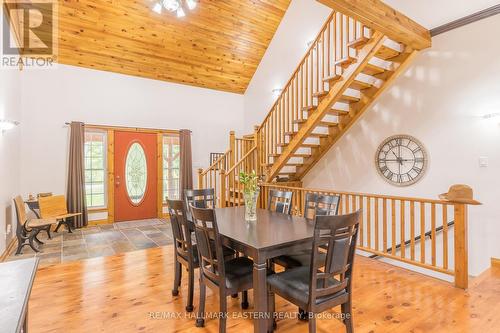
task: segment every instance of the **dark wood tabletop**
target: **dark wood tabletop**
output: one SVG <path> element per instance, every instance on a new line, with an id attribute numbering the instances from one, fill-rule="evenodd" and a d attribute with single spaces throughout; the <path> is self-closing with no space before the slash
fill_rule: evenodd
<path id="1" fill-rule="evenodd" d="M 312 240 L 314 228 L 313 222 L 302 217 L 288 215 L 257 208 L 257 221 L 249 222 L 245 221 L 245 207 L 231 207 L 229 208 L 216 208 L 217 223 L 223 244 L 241 252 L 252 258 L 254 262 L 253 275 L 254 311 L 257 315 L 254 321 L 254 332 L 261 333 L 266 332 L 271 329 L 272 321 L 263 319 L 269 316 L 267 305 L 267 260 L 285 254 L 290 254 L 297 250 L 312 247 Z"/>
<path id="2" fill-rule="evenodd" d="M 27 321 L 28 303 L 34 279 L 38 265 L 39 258 L 28 258 L 30 259 L 17 260 L 0 264 L 0 328 L 1 332 L 27 332 Z"/>

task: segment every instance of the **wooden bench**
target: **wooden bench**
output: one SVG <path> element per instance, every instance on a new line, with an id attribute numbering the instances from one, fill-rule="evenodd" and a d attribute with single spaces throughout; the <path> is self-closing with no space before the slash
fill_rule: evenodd
<path id="1" fill-rule="evenodd" d="M 69 233 L 72 233 L 71 225 L 73 218 L 82 214 L 83 213 L 69 213 L 67 209 L 66 199 L 64 195 L 56 195 L 58 196 L 39 197 L 39 204 L 40 214 L 43 219 L 54 219 L 58 221 L 57 228 L 56 226 L 55 232 L 58 232 L 59 227 L 62 225 L 66 225 Z"/>

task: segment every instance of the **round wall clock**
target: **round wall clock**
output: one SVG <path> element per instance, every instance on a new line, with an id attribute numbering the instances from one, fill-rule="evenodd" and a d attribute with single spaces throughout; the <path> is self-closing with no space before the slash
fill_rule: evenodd
<path id="1" fill-rule="evenodd" d="M 377 170 L 382 177 L 391 184 L 398 186 L 409 186 L 421 179 L 425 172 L 428 164 L 427 154 L 423 145 L 420 141 L 409 135 L 396 135 L 388 138 L 382 142 L 377 151 L 375 158 Z"/>

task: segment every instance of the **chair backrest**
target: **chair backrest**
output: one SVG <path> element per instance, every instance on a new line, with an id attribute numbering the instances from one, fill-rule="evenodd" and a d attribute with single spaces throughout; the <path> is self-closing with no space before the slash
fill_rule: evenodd
<path id="1" fill-rule="evenodd" d="M 21 196 L 20 197 L 19 195 L 14 198 L 14 202 L 16 211 L 17 221 L 17 230 L 21 231 L 22 227 L 23 227 L 27 220 L 27 215 L 24 201 Z"/>
<path id="2" fill-rule="evenodd" d="M 292 202 L 293 192 L 289 191 L 269 190 L 268 208 L 269 210 L 281 213 L 287 214 L 291 214 L 292 206 Z"/>
<path id="3" fill-rule="evenodd" d="M 189 258 L 192 259 L 192 243 L 191 234 L 189 226 L 189 222 L 187 218 L 185 206 L 184 201 L 180 200 L 167 200 L 174 241 L 175 248 L 177 253 Z"/>
<path id="4" fill-rule="evenodd" d="M 314 219 L 316 215 L 337 215 L 339 206 L 340 199 L 340 195 L 326 195 L 317 193 L 313 193 L 307 192 L 305 200 L 304 213 L 304 217 L 310 219 Z"/>
<path id="5" fill-rule="evenodd" d="M 40 216 L 45 219 L 48 218 L 52 218 L 68 214 L 66 199 L 64 195 L 59 195 L 55 196 L 40 197 L 39 200 Z"/>
<path id="6" fill-rule="evenodd" d="M 315 219 L 315 223 L 313 243 L 313 251 L 311 257 L 310 274 L 311 274 L 309 290 L 309 301 L 311 306 L 315 306 L 319 298 L 333 295 L 340 291 L 344 290 L 347 292 L 351 292 L 352 273 L 355 251 L 361 215 L 363 211 L 359 210 L 352 214 L 337 216 L 317 215 Z M 326 256 L 323 258 L 319 255 L 326 250 Z M 338 280 L 334 280 L 336 276 L 340 276 Z M 334 283 L 331 281 L 339 281 Z"/>
<path id="7" fill-rule="evenodd" d="M 192 205 L 197 208 L 215 208 L 215 192 L 213 188 L 207 189 L 188 189 L 184 190 L 184 195 L 187 209 L 189 209 L 189 206 Z"/>
<path id="8" fill-rule="evenodd" d="M 198 251 L 200 272 L 204 276 L 220 286 L 224 286 L 225 280 L 225 273 L 224 260 L 221 241 L 220 240 L 216 218 L 215 210 L 202 208 L 197 208 L 192 205 L 190 207 L 195 228 L 195 233 Z"/>

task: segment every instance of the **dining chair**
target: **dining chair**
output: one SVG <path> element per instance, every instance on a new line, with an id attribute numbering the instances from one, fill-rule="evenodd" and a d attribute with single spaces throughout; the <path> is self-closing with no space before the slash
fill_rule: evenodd
<path id="1" fill-rule="evenodd" d="M 305 266 L 293 268 L 268 276 L 268 293 L 270 310 L 274 314 L 275 308 L 274 295 L 277 294 L 288 301 L 309 312 L 309 333 L 316 332 L 316 324 L 315 315 L 339 305 L 342 313 L 345 317 L 343 321 L 348 333 L 353 333 L 352 308 L 352 284 L 354 257 L 361 215 L 361 210 L 351 214 L 339 216 L 315 216 L 315 222 L 313 240 L 313 248 L 309 267 Z M 326 250 L 326 256 L 319 255 Z"/>
<path id="2" fill-rule="evenodd" d="M 304 213 L 303 215 L 305 218 L 313 220 L 316 215 L 338 215 L 338 212 L 340 200 L 340 195 L 327 195 L 318 193 L 314 193 L 308 192 L 305 198 Z"/>
<path id="3" fill-rule="evenodd" d="M 194 282 L 194 270 L 199 267 L 197 246 L 192 239 L 192 232 L 194 228 L 191 223 L 187 218 L 184 200 L 167 200 L 168 208 L 172 229 L 172 234 L 174 241 L 174 283 L 172 291 L 172 296 L 177 296 L 179 293 L 178 289 L 181 283 L 182 277 L 182 266 L 186 267 L 188 274 L 188 299 L 186 309 L 187 312 L 192 312 L 194 308 L 193 304 Z M 230 259 L 235 256 L 235 251 L 224 246 L 223 251 L 224 258 Z M 215 246 L 212 242 L 212 247 L 215 248 Z"/>
<path id="4" fill-rule="evenodd" d="M 292 208 L 292 202 L 293 192 L 289 191 L 270 190 L 269 193 L 268 205 L 268 209 L 275 212 L 287 214 L 291 214 Z"/>
<path id="5" fill-rule="evenodd" d="M 192 213 L 193 221 L 195 228 L 200 270 L 200 302 L 196 322 L 196 327 L 204 327 L 206 286 L 219 293 L 220 311 L 221 315 L 219 318 L 219 332 L 222 333 L 226 332 L 227 297 L 242 292 L 246 294 L 248 290 L 253 288 L 253 261 L 246 257 L 237 257 L 227 260 L 224 258 L 222 246 L 217 224 L 215 210 L 202 208 L 197 208 L 192 205 L 190 207 Z M 242 308 L 247 309 L 249 304 L 242 304 Z M 216 245 L 211 247 L 212 242 Z"/>
<path id="6" fill-rule="evenodd" d="M 337 215 L 340 201 L 340 196 L 336 195 L 326 195 L 315 193 L 307 193 L 305 198 L 304 217 L 312 220 L 319 215 Z M 284 255 L 274 258 L 273 262 L 285 268 L 286 269 L 303 266 L 308 266 L 310 263 L 311 249 L 305 249 L 289 255 Z"/>
<path id="7" fill-rule="evenodd" d="M 186 207 L 192 204 L 195 208 L 215 208 L 215 192 L 213 188 L 209 188 L 207 189 L 188 189 L 184 190 L 184 195 L 186 203 Z"/>
<path id="8" fill-rule="evenodd" d="M 17 255 L 21 254 L 22 249 L 25 245 L 29 245 L 36 253 L 40 251 L 34 243 L 35 240 L 38 244 L 45 244 L 37 238 L 40 231 L 46 231 L 49 239 L 51 239 L 50 231 L 51 225 L 57 224 L 57 220 L 53 219 L 28 219 L 24 202 L 21 196 L 16 196 L 14 199 L 14 203 L 16 211 L 17 221 L 16 235 L 17 239 L 17 249 L 15 254 Z"/>

